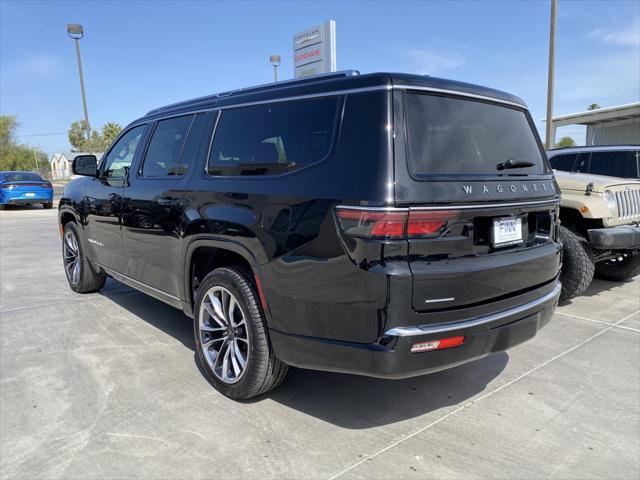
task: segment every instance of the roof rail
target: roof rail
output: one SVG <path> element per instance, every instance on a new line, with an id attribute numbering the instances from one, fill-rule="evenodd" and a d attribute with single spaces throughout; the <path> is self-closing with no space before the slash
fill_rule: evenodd
<path id="1" fill-rule="evenodd" d="M 147 115 L 156 113 L 183 105 L 191 104 L 200 100 L 228 97 L 237 94 L 241 94 L 248 93 L 252 91 L 268 90 L 272 88 L 281 88 L 279 87 L 294 85 L 298 83 L 311 83 L 315 81 L 352 76 L 356 76 L 361 73 L 357 70 L 344 70 L 342 71 L 330 72 L 302 78 L 274 82 L 222 92 L 197 98 L 175 103 L 154 109 L 148 112 Z"/>
<path id="2" fill-rule="evenodd" d="M 329 72 L 306 77 L 274 82 L 247 87 L 215 94 L 216 98 L 226 97 L 238 93 L 245 93 L 251 90 L 257 90 L 269 87 L 291 85 L 291 84 L 312 82 L 318 80 L 324 80 L 334 78 L 338 78 L 350 76 L 356 76 L 360 74 L 360 72 L 356 70 L 345 70 L 343 71 Z"/>

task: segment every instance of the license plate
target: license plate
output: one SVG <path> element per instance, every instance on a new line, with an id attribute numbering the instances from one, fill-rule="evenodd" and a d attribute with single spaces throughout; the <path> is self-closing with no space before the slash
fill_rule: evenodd
<path id="1" fill-rule="evenodd" d="M 24 196 L 27 197 L 35 197 L 35 193 L 29 192 L 30 193 L 25 193 Z"/>
<path id="2" fill-rule="evenodd" d="M 498 218 L 493 220 L 493 246 L 502 246 L 516 244 L 522 242 L 522 222 L 521 218 L 511 217 L 504 218 Z"/>

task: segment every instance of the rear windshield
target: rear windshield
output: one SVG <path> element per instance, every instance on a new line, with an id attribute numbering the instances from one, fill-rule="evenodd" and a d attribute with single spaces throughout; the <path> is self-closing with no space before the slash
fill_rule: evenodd
<path id="1" fill-rule="evenodd" d="M 36 173 L 30 172 L 6 172 L 1 174 L 5 181 L 43 181 L 43 178 Z"/>
<path id="2" fill-rule="evenodd" d="M 408 132 L 409 166 L 412 174 L 418 177 L 424 175 L 495 174 L 538 174 L 547 172 L 542 154 L 531 127 L 524 112 L 518 109 L 477 101 L 440 96 L 412 93 L 408 93 L 406 105 Z M 501 170 L 496 166 L 509 160 L 531 162 L 533 166 Z"/>

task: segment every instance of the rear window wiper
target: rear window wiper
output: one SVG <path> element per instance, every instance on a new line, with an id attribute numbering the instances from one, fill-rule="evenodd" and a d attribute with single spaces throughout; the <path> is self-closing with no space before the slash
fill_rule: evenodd
<path id="1" fill-rule="evenodd" d="M 509 160 L 497 164 L 496 166 L 497 170 L 511 169 L 516 168 L 521 168 L 532 167 L 536 164 L 528 160 L 516 159 L 509 159 Z"/>

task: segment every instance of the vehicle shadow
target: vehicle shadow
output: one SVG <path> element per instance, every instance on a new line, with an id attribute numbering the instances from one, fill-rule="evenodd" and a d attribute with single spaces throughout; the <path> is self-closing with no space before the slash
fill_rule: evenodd
<path id="1" fill-rule="evenodd" d="M 283 383 L 276 390 L 246 402 L 254 404 L 270 400 L 337 426 L 350 429 L 365 429 L 400 422 L 444 408 L 461 404 L 486 389 L 487 384 L 497 377 L 505 368 L 509 358 L 506 353 L 499 353 L 452 369 L 403 380 L 387 380 L 354 375 L 291 368 Z M 194 361 L 202 373 L 196 354 L 191 320 L 180 311 L 141 293 L 114 288 L 105 288 L 103 295 L 156 328 L 172 336 L 194 351 Z"/>

